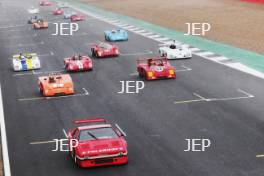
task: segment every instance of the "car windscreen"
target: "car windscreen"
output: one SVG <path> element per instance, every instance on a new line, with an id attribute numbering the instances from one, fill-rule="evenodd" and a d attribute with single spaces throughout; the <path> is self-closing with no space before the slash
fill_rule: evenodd
<path id="1" fill-rule="evenodd" d="M 111 47 L 111 45 L 106 43 L 101 43 L 100 42 L 99 47 L 106 49 L 110 49 Z"/>
<path id="2" fill-rule="evenodd" d="M 88 140 L 106 139 L 117 138 L 118 136 L 116 132 L 110 127 L 106 127 L 108 128 L 101 128 L 89 129 L 81 130 L 80 133 L 79 137 L 79 141 Z"/>

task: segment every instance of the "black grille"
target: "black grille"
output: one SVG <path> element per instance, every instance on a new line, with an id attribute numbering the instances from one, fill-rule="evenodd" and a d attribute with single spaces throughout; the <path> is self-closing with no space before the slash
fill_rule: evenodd
<path id="1" fill-rule="evenodd" d="M 113 161 L 113 159 L 111 158 L 106 158 L 102 159 L 95 159 L 94 162 L 96 164 L 101 164 L 108 163 L 112 163 Z"/>

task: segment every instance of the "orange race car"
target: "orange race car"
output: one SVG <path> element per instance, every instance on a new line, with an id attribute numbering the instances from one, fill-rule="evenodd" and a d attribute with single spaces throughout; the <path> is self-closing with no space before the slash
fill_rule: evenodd
<path id="1" fill-rule="evenodd" d="M 39 77 L 38 82 L 40 93 L 44 96 L 48 96 L 65 95 L 74 94 L 74 85 L 72 80 L 69 74 L 49 74 L 51 75 Z"/>
<path id="2" fill-rule="evenodd" d="M 39 19 L 34 23 L 33 24 L 33 28 L 36 29 L 48 28 L 48 22 L 43 20 L 44 19 Z"/>

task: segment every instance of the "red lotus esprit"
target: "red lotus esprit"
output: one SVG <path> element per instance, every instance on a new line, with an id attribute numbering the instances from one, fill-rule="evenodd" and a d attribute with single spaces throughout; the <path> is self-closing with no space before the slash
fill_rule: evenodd
<path id="1" fill-rule="evenodd" d="M 64 13 L 63 9 L 59 8 L 58 8 L 54 10 L 53 13 L 55 15 L 60 15 Z"/>
<path id="2" fill-rule="evenodd" d="M 52 4 L 53 3 L 47 0 L 45 0 L 40 2 L 40 6 L 51 6 Z"/>
<path id="3" fill-rule="evenodd" d="M 119 54 L 119 50 L 117 46 L 113 44 L 102 42 L 100 44 L 96 44 L 92 46 L 91 50 L 92 54 L 92 56 L 99 58 L 110 57 L 114 56 L 118 56 Z"/>
<path id="4" fill-rule="evenodd" d="M 75 146 L 71 151 L 69 149 L 70 155 L 76 164 L 81 167 L 90 167 L 110 165 L 116 165 L 125 164 L 128 162 L 127 147 L 127 143 L 125 139 L 126 134 L 124 132 L 116 123 L 115 127 L 105 122 L 107 121 L 103 118 L 93 118 L 95 119 L 83 120 L 79 120 L 75 121 L 75 124 L 80 124 L 87 123 L 90 125 L 81 126 L 69 131 L 68 135 L 68 139 L 69 145 L 71 142 Z M 96 124 L 90 124 L 94 122 Z"/>
<path id="5" fill-rule="evenodd" d="M 76 14 L 77 15 L 72 15 L 70 18 L 72 22 L 80 21 L 84 21 L 85 20 L 85 16 L 84 15 L 80 15 Z"/>
<path id="6" fill-rule="evenodd" d="M 171 66 L 171 65 L 167 59 L 168 58 L 161 58 L 157 57 L 159 58 L 153 58 L 143 59 L 137 60 L 137 70 L 139 74 L 139 76 L 146 79 L 147 80 L 153 80 L 163 78 L 176 78 L 176 75 L 174 66 Z"/>
<path id="7" fill-rule="evenodd" d="M 88 71 L 93 69 L 93 63 L 91 58 L 87 56 L 82 55 L 78 54 L 80 55 L 73 55 L 72 57 L 68 58 L 64 58 L 64 65 L 66 70 L 69 71 Z"/>

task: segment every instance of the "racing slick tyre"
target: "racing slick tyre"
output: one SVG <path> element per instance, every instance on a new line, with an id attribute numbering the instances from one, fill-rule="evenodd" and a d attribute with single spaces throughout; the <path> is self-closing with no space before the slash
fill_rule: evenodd
<path id="1" fill-rule="evenodd" d="M 97 52 L 95 52 L 95 57 L 98 58 L 99 58 L 99 56 Z"/>
<path id="2" fill-rule="evenodd" d="M 39 91 L 41 95 L 44 95 L 44 93 L 42 85 L 39 86 Z"/>
<path id="3" fill-rule="evenodd" d="M 95 51 L 92 49 L 91 48 L 92 56 L 95 57 Z"/>
<path id="4" fill-rule="evenodd" d="M 143 73 L 142 75 L 143 71 L 142 70 L 139 70 L 138 74 L 139 72 L 139 77 L 142 78 L 143 78 Z"/>
<path id="5" fill-rule="evenodd" d="M 75 154 L 74 152 L 73 156 L 74 155 L 73 159 L 75 164 L 79 167 L 80 167 L 80 161 Z"/>
<path id="6" fill-rule="evenodd" d="M 166 54 L 164 52 L 160 55 L 163 57 L 166 57 Z"/>
<path id="7" fill-rule="evenodd" d="M 148 80 L 146 71 L 143 71 L 142 78 L 145 78 L 143 79 Z"/>

